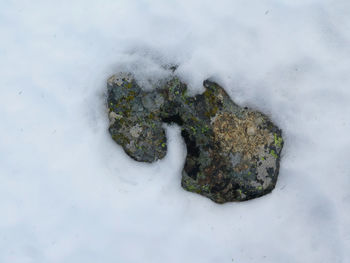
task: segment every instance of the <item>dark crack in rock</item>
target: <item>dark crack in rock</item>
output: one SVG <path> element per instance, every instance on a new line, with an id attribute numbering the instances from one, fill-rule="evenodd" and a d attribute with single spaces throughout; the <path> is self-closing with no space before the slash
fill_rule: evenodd
<path id="1" fill-rule="evenodd" d="M 164 157 L 167 150 L 166 135 L 162 123 L 175 123 L 181 126 L 181 134 L 184 139 L 187 149 L 186 161 L 182 173 L 182 180 L 181 184 L 184 189 L 203 195 L 218 203 L 224 203 L 230 201 L 243 201 L 258 197 L 271 192 L 274 188 L 278 177 L 280 158 L 283 142 L 281 131 L 266 115 L 248 108 L 243 108 L 234 103 L 223 89 L 217 84 L 208 80 L 204 81 L 205 92 L 192 97 L 187 95 L 187 86 L 176 77 L 161 81 L 153 91 L 145 91 L 139 87 L 131 74 L 125 73 L 119 73 L 108 79 L 108 99 L 110 126 L 109 131 L 112 137 L 125 151 L 129 156 L 138 161 L 147 162 L 153 162 Z"/>

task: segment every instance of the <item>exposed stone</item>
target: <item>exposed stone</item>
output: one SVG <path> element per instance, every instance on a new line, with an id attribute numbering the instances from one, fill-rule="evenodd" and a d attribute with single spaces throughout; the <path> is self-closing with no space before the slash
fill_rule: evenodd
<path id="1" fill-rule="evenodd" d="M 181 126 L 181 134 L 185 141 L 187 148 L 186 162 L 182 172 L 182 187 L 189 191 L 198 193 L 205 196 L 218 203 L 223 203 L 229 201 L 243 201 L 258 197 L 271 192 L 275 186 L 279 170 L 280 155 L 283 145 L 283 141 L 280 129 L 274 125 L 266 115 L 248 108 L 243 108 L 234 103 L 223 89 L 217 84 L 208 80 L 204 81 L 205 93 L 190 97 L 186 94 L 187 86 L 176 77 L 161 81 L 156 89 L 146 92 L 140 88 L 131 74 L 125 73 L 120 73 L 111 77 L 107 82 L 108 90 L 108 100 L 110 124 L 109 131 L 112 137 L 125 151 L 129 156 L 138 161 L 147 162 L 153 162 L 164 157 L 167 150 L 166 138 L 162 123 L 175 123 Z"/>

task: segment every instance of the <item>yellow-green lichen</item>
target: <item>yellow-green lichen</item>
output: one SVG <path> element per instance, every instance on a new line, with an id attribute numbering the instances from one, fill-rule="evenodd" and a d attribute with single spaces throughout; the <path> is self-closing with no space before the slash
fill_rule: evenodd
<path id="1" fill-rule="evenodd" d="M 210 192 L 210 186 L 206 184 L 207 185 L 203 185 L 202 188 L 202 190 L 206 192 Z"/>
<path id="2" fill-rule="evenodd" d="M 281 148 L 283 141 L 282 137 L 279 137 L 275 132 L 274 137 L 274 142 L 275 146 L 279 147 L 280 148 Z"/>
<path id="3" fill-rule="evenodd" d="M 199 187 L 197 185 L 187 184 L 185 185 L 185 189 L 189 190 L 187 191 L 195 192 L 199 193 L 200 191 Z"/>
<path id="4" fill-rule="evenodd" d="M 206 125 L 202 127 L 201 130 L 202 133 L 206 133 L 209 129 L 207 125 Z"/>
<path id="5" fill-rule="evenodd" d="M 270 153 L 273 157 L 277 159 L 278 157 L 276 153 L 272 148 L 270 151 Z"/>

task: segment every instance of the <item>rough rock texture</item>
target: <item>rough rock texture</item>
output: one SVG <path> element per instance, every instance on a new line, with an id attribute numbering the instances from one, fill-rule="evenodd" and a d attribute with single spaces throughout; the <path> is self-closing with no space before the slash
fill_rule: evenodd
<path id="1" fill-rule="evenodd" d="M 125 73 L 119 73 L 108 79 L 108 100 L 110 124 L 109 131 L 112 137 L 125 151 L 129 156 L 138 161 L 147 162 L 152 162 L 164 157 L 167 151 L 166 136 L 161 123 L 175 123 L 181 126 L 181 134 L 185 141 L 187 148 L 186 162 L 182 174 L 182 187 L 189 191 L 198 193 L 205 196 L 218 203 L 249 200 L 271 192 L 275 186 L 279 170 L 280 155 L 283 145 L 281 130 L 272 123 L 268 117 L 259 112 L 237 106 L 219 85 L 208 80 L 204 81 L 205 93 L 191 97 L 186 94 L 187 86 L 175 76 L 167 80 L 162 81 L 156 89 L 148 92 L 143 90 L 139 87 L 131 74 Z"/>

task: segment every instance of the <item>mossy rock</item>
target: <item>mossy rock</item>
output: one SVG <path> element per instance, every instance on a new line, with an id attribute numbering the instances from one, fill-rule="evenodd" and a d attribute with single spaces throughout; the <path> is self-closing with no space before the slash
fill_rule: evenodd
<path id="1" fill-rule="evenodd" d="M 282 132 L 266 115 L 248 108 L 239 106 L 233 102 L 225 91 L 218 84 L 208 80 L 204 81 L 205 92 L 192 97 L 187 95 L 187 86 L 175 76 L 169 79 L 159 82 L 159 86 L 152 91 L 145 91 L 140 88 L 131 74 L 125 73 L 119 73 L 109 78 L 107 83 L 108 91 L 108 104 L 110 123 L 109 131 L 112 137 L 125 151 L 129 156 L 138 161 L 145 162 L 153 162 L 164 157 L 167 150 L 165 132 L 161 123 L 175 123 L 181 126 L 181 134 L 186 144 L 187 150 L 186 160 L 182 173 L 182 180 L 181 184 L 184 189 L 203 195 L 218 203 L 247 200 L 261 196 L 270 192 L 274 189 L 279 171 L 280 157 L 283 145 Z"/>

